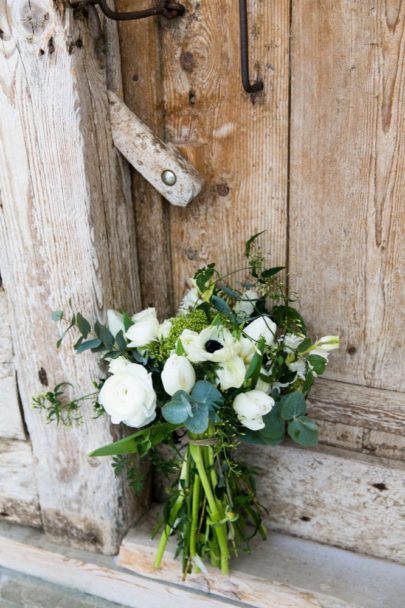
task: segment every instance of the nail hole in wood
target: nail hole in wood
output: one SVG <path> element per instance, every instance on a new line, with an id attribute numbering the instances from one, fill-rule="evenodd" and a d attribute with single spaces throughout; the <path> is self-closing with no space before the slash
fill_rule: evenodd
<path id="1" fill-rule="evenodd" d="M 387 489 L 387 487 L 385 483 L 374 483 L 376 484 L 372 484 L 372 486 L 380 491 L 388 490 Z"/>

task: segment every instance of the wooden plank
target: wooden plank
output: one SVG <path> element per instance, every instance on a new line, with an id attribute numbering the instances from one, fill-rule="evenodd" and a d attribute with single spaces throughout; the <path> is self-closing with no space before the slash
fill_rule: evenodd
<path id="1" fill-rule="evenodd" d="M 133 215 L 129 196 L 129 180 L 123 160 L 113 146 L 109 121 L 104 49 L 101 26 L 94 8 L 89 6 L 88 18 L 74 18 L 73 11 L 51 1 L 0 0 L 0 134 L 1 194 L 0 231 L 1 239 L 0 264 L 5 287 L 13 303 L 12 316 L 13 340 L 22 401 L 35 456 L 35 470 L 44 526 L 47 533 L 99 550 L 114 552 L 133 512 L 132 500 L 120 481 L 115 478 L 109 462 L 88 460 L 87 453 L 92 447 L 111 441 L 112 433 L 107 420 L 93 420 L 90 406 L 82 428 L 67 430 L 46 423 L 30 406 L 32 396 L 62 381 L 73 381 L 75 395 L 92 391 L 91 380 L 100 376 L 96 357 L 90 354 L 77 358 L 73 353 L 71 339 L 57 354 L 54 346 L 60 330 L 50 322 L 50 311 L 65 307 L 70 297 L 74 306 L 90 318 L 101 317 L 107 307 L 137 308 L 139 304 Z"/>
<path id="2" fill-rule="evenodd" d="M 330 448 L 311 450 L 287 446 L 275 448 L 257 448 L 251 446 L 242 450 L 243 459 L 253 464 L 259 471 L 257 479 L 259 498 L 270 509 L 269 520 L 272 528 L 321 542 L 404 563 L 405 559 L 405 466 L 401 463 Z"/>
<path id="3" fill-rule="evenodd" d="M 119 96 L 109 90 L 110 115 L 113 141 L 115 146 L 138 172 L 167 200 L 174 205 L 184 207 L 198 195 L 202 187 L 202 179 L 191 163 L 187 161 L 173 145 L 166 144 L 134 113 L 129 109 Z M 173 179 L 172 181 L 165 181 L 165 173 L 170 173 Z"/>
<path id="4" fill-rule="evenodd" d="M 354 604 L 330 596 L 259 578 L 238 573 L 229 577 L 218 576 L 208 587 L 208 592 L 197 590 L 195 584 L 189 581 L 185 583 L 179 580 L 174 584 L 167 572 L 160 572 L 154 579 L 147 575 L 139 576 L 119 569 L 103 556 L 90 556 L 82 551 L 64 550 L 48 543 L 37 534 L 29 534 L 26 541 L 23 534 L 11 534 L 4 530 L 0 535 L 0 566 L 12 569 L 112 601 L 119 599 L 120 604 L 134 608 L 161 608 L 162 600 L 167 608 L 175 608 L 185 605 L 195 608 L 220 608 L 236 604 L 253 608 L 261 605 L 260 597 L 268 608 L 355 608 Z M 259 600 L 257 604 L 253 586 L 257 585 Z M 264 598 L 265 589 L 267 589 L 268 597 Z"/>
<path id="5" fill-rule="evenodd" d="M 163 319 L 172 313 L 174 309 L 172 289 L 171 266 L 171 256 L 168 219 L 169 205 L 137 172 L 132 171 L 133 204 L 135 210 L 139 265 L 140 286 L 143 306 L 155 306 Z M 162 78 L 160 52 L 159 26 L 156 18 L 138 21 L 120 22 L 119 29 L 125 103 L 159 136 L 164 139 L 164 130 L 162 92 Z M 133 0 L 116 0 L 117 10 L 126 11 L 134 9 Z"/>
<path id="6" fill-rule="evenodd" d="M 161 49 L 164 89 L 165 128 L 167 140 L 181 147 L 183 154 L 186 150 L 207 182 L 205 192 L 186 209 L 170 208 L 170 235 L 175 302 L 182 296 L 187 279 L 200 267 L 215 259 L 224 271 L 241 267 L 244 241 L 254 233 L 265 229 L 264 250 L 272 254 L 271 263 L 284 265 L 286 261 L 286 210 L 288 135 L 288 86 L 289 0 L 281 0 L 275 3 L 261 2 L 252 3 L 249 23 L 252 72 L 258 71 L 264 80 L 264 93 L 250 97 L 242 88 L 239 64 L 239 28 L 237 8 L 232 0 L 213 0 L 209 3 L 189 0 L 186 15 L 174 23 L 163 24 Z"/>
<path id="7" fill-rule="evenodd" d="M 292 3 L 291 104 L 291 171 L 289 247 L 291 286 L 299 295 L 300 305 L 314 334 L 341 334 L 343 348 L 332 359 L 328 374 L 331 379 L 395 391 L 405 391 L 405 335 L 401 329 L 405 323 L 405 293 L 403 286 L 405 267 L 405 249 L 402 243 L 405 226 L 405 208 L 402 201 L 405 184 L 405 114 L 403 110 L 405 87 L 405 3 L 339 0 L 332 2 L 305 1 Z"/>
<path id="8" fill-rule="evenodd" d="M 0 439 L 0 520 L 31 526 L 41 526 L 40 510 L 35 478 L 33 456 L 30 442 Z"/>
<path id="9" fill-rule="evenodd" d="M 24 428 L 19 405 L 12 341 L 10 323 L 10 315 L 7 297 L 4 289 L 0 287 L 0 437 L 24 440 L 26 439 Z"/>

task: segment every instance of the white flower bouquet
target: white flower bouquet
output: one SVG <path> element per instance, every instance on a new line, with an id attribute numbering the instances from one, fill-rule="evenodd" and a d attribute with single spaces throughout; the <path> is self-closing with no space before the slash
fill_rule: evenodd
<path id="1" fill-rule="evenodd" d="M 134 454 L 141 458 L 151 457 L 153 463 L 165 473 L 176 471 L 177 475 L 163 512 L 161 536 L 154 566 L 160 567 L 169 535 L 176 534 L 184 574 L 204 568 L 204 561 L 208 560 L 226 575 L 229 567 L 229 558 L 256 533 L 266 536 L 262 520 L 264 510 L 257 500 L 253 472 L 236 458 L 235 451 L 241 442 L 276 446 L 288 434 L 292 440 L 303 446 L 315 446 L 318 440 L 318 426 L 307 416 L 306 399 L 315 378 L 325 371 L 329 351 L 338 347 L 339 341 L 336 336 L 326 336 L 314 342 L 307 336 L 304 320 L 292 305 L 277 277 L 282 268 L 266 268 L 254 235 L 246 244 L 247 269 L 251 277 L 237 289 L 218 273 L 214 263 L 198 270 L 176 316 L 159 324 L 154 307 L 132 315 L 108 310 L 108 327 L 96 322 L 92 338 L 90 323 L 79 313 L 74 314 L 68 330 L 75 326 L 81 334 L 74 347 L 78 353 L 89 349 L 101 353 L 108 366 L 108 374 L 97 386 L 95 409 L 110 416 L 113 423 L 138 428 L 135 433 L 92 452 L 90 456 L 113 456 L 117 473 L 128 465 L 129 477 L 137 490 L 140 485 L 139 471 L 129 464 Z M 67 423 L 79 418 L 79 400 L 62 403 L 63 385 L 58 385 L 54 391 L 35 397 L 34 406 L 47 410 L 49 420 L 56 419 Z M 163 457 L 159 450 L 160 443 L 172 448 L 173 457 Z M 53 313 L 55 319 L 62 320 L 63 312 Z"/>

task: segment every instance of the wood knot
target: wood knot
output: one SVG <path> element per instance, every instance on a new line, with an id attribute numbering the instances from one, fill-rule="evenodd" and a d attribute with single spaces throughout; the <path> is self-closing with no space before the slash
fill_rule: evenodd
<path id="1" fill-rule="evenodd" d="M 180 64 L 182 69 L 186 72 L 190 73 L 194 70 L 196 66 L 196 62 L 192 53 L 188 51 L 186 52 L 181 53 L 180 58 Z"/>
<path id="2" fill-rule="evenodd" d="M 41 37 L 50 26 L 50 21 L 51 21 L 49 12 L 45 10 L 43 6 L 34 0 L 28 1 L 16 3 L 13 7 L 14 14 L 13 19 L 14 23 L 24 31 L 27 39 L 32 40 Z"/>

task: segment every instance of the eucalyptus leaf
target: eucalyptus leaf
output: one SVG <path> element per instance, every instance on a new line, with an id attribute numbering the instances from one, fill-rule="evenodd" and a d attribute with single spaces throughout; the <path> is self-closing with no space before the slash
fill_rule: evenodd
<path id="1" fill-rule="evenodd" d="M 306 413 L 306 405 L 305 398 L 303 393 L 299 391 L 295 391 L 286 395 L 280 400 L 281 412 L 281 417 L 285 420 L 289 420 Z"/>
<path id="2" fill-rule="evenodd" d="M 204 380 L 199 380 L 194 386 L 192 390 L 191 395 L 192 399 L 201 403 L 206 403 L 210 407 L 217 405 L 222 405 L 223 401 L 223 397 L 219 390 L 209 382 Z"/>
<path id="3" fill-rule="evenodd" d="M 116 334 L 115 339 L 116 343 L 119 349 L 122 351 L 126 350 L 127 343 L 125 339 L 124 334 L 122 330 L 121 330 Z"/>
<path id="4" fill-rule="evenodd" d="M 58 321 L 62 320 L 64 316 L 64 312 L 61 310 L 55 310 L 57 311 L 52 311 L 51 316 L 51 317 L 53 321 Z"/>
<path id="5" fill-rule="evenodd" d="M 205 432 L 208 428 L 209 414 L 209 407 L 207 403 L 198 403 L 194 402 L 192 405 L 192 414 L 184 423 L 187 429 L 191 432 L 196 434 L 200 434 Z"/>
<path id="6" fill-rule="evenodd" d="M 76 325 L 82 335 L 84 339 L 86 339 L 91 330 L 91 327 L 89 322 L 85 319 L 81 313 L 77 313 L 76 316 Z"/>
<path id="7" fill-rule="evenodd" d="M 83 342 L 82 342 L 76 347 L 76 351 L 77 353 L 81 353 L 85 351 L 95 349 L 101 346 L 103 344 L 102 343 L 101 339 L 97 338 L 95 339 L 90 340 Z"/>
<path id="8" fill-rule="evenodd" d="M 318 428 L 314 422 L 306 416 L 300 416 L 289 422 L 288 427 L 288 434 L 297 444 L 307 447 L 313 447 L 317 445 L 318 441 Z"/>
<path id="9" fill-rule="evenodd" d="M 162 407 L 162 414 L 166 421 L 173 424 L 180 424 L 185 423 L 187 419 L 193 415 L 192 407 L 189 395 L 184 391 L 177 391 L 171 400 Z"/>
<path id="10" fill-rule="evenodd" d="M 222 314 L 228 318 L 233 320 L 235 318 L 235 314 L 226 301 L 222 298 L 214 294 L 211 298 L 211 302 L 216 309 Z"/>

